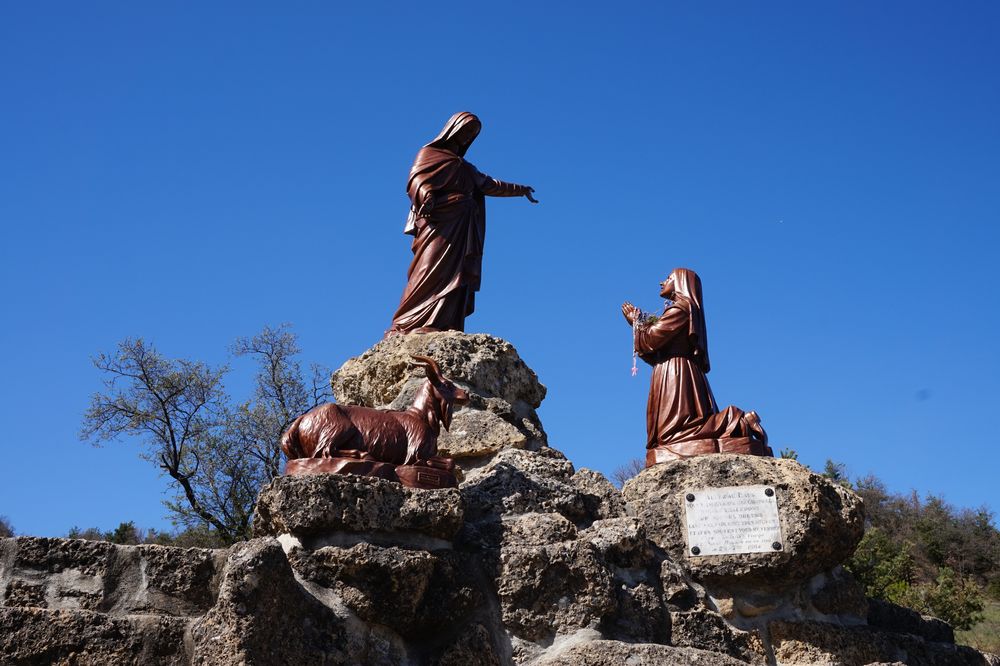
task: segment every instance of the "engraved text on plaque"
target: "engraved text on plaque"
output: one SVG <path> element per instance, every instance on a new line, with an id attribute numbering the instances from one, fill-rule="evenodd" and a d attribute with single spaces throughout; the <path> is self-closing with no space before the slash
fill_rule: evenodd
<path id="1" fill-rule="evenodd" d="M 760 485 L 694 489 L 686 491 L 681 498 L 685 506 L 687 537 L 687 551 L 689 556 L 698 556 L 745 553 L 776 552 L 783 549 L 778 512 L 776 491 L 772 487 Z"/>

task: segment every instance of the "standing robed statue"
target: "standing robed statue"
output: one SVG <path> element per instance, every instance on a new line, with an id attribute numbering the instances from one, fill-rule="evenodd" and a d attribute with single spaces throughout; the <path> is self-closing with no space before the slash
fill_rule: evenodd
<path id="1" fill-rule="evenodd" d="M 474 311 L 475 293 L 480 288 L 482 260 L 485 236 L 485 196 L 509 197 L 523 196 L 535 204 L 532 187 L 499 181 L 480 172 L 463 158 L 480 131 L 482 122 L 472 113 L 460 112 L 451 117 L 440 134 L 418 152 L 410 172 L 406 189 L 412 207 L 403 233 L 415 236 L 412 244 L 413 258 L 408 270 L 406 286 L 388 333 L 417 333 L 450 330 L 464 331 L 464 319 Z"/>
<path id="2" fill-rule="evenodd" d="M 731 405 L 720 411 L 707 378 L 710 367 L 701 280 L 694 271 L 677 267 L 661 285 L 660 296 L 669 300 L 661 316 L 645 321 L 640 310 L 629 302 L 622 304 L 622 313 L 633 328 L 634 346 L 637 355 L 653 367 L 647 407 L 647 445 L 646 466 L 692 456 L 713 453 L 736 453 L 769 456 L 773 454 L 758 415 L 753 411 L 746 412 Z"/>

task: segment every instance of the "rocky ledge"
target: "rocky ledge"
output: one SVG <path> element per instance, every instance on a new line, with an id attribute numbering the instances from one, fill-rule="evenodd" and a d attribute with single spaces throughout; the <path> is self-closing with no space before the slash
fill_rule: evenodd
<path id="1" fill-rule="evenodd" d="M 452 454 L 464 456 L 467 475 L 457 490 L 415 491 L 378 479 L 324 476 L 276 478 L 261 491 L 255 521 L 256 538 L 223 551 L 127 546 L 59 539 L 7 539 L 0 541 L 0 664 L 338 664 L 480 666 L 519 664 L 594 666 L 785 664 L 904 664 L 944 666 L 1000 664 L 1000 659 L 955 644 L 948 625 L 889 604 L 867 600 L 842 564 L 861 535 L 863 515 L 858 497 L 791 461 L 717 455 L 674 462 L 645 470 L 620 492 L 599 473 L 574 467 L 561 452 L 548 446 L 535 412 L 545 391 L 509 343 L 488 336 L 446 333 L 390 338 L 340 368 L 333 381 L 339 399 L 374 406 L 404 405 L 416 380 L 406 370 L 409 353 L 431 354 L 449 375 L 477 397 L 464 418 L 468 429 L 453 431 Z M 761 485 L 775 490 L 782 535 L 782 550 L 748 555 L 690 557 L 682 504 L 690 489 Z"/>

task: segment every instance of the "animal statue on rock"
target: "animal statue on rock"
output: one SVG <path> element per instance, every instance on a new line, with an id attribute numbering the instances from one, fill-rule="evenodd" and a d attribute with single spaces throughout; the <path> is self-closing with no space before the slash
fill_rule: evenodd
<path id="1" fill-rule="evenodd" d="M 329 472 L 372 476 L 400 482 L 409 487 L 428 488 L 455 487 L 454 463 L 451 459 L 437 456 L 437 441 L 441 428 L 449 428 L 454 407 L 468 402 L 468 393 L 443 376 L 436 362 L 429 357 L 413 355 L 414 367 L 423 367 L 427 378 L 417 391 L 411 406 L 404 410 L 389 410 L 332 403 L 323 404 L 298 417 L 282 436 L 281 447 L 288 459 L 285 475 L 309 474 Z"/>
<path id="2" fill-rule="evenodd" d="M 668 301 L 662 315 L 646 320 L 639 309 L 627 301 L 622 306 L 622 314 L 633 328 L 634 348 L 638 356 L 654 367 L 647 406 L 647 467 L 658 463 L 710 453 L 738 453 L 767 456 L 774 456 L 756 411 L 747 412 L 731 405 L 720 412 L 706 376 L 710 369 L 701 281 L 694 271 L 678 267 L 662 282 L 660 295 Z"/>

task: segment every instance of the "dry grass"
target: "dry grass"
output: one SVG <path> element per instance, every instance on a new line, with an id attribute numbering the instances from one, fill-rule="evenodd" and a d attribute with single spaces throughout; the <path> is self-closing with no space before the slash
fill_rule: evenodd
<path id="1" fill-rule="evenodd" d="M 973 647 L 982 651 L 1000 654 L 1000 601 L 992 600 L 987 600 L 984 609 L 984 620 L 968 631 L 956 631 L 956 642 Z"/>

